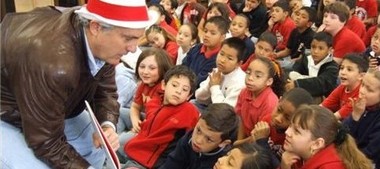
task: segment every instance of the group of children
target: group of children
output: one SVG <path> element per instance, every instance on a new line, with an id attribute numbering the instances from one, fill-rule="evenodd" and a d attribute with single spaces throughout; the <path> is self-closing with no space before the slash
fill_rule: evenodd
<path id="1" fill-rule="evenodd" d="M 380 72 L 379 66 L 380 46 L 380 26 L 374 33 L 366 51 L 364 40 L 346 26 L 353 12 L 349 10 L 351 1 L 337 2 L 324 6 L 323 20 L 317 33 L 313 28 L 318 17 L 317 12 L 310 7 L 300 6 L 297 0 L 291 7 L 287 1 L 281 0 L 267 4 L 254 0 L 246 0 L 241 8 L 241 13 L 226 15 L 230 8 L 224 8 L 228 2 L 213 2 L 199 21 L 202 26 L 187 22 L 176 28 L 178 32 L 175 37 L 170 35 L 165 28 L 169 23 L 154 25 L 146 30 L 145 41 L 153 47 L 148 47 L 140 54 L 135 67 L 126 64 L 129 69 L 134 71 L 138 82 L 128 90 L 135 91 L 133 101 L 122 108 L 120 120 L 128 125 L 118 125 L 121 147 L 118 151 L 119 156 L 125 167 L 146 168 L 243 168 L 340 168 L 380 168 L 380 149 L 377 145 L 380 140 Z M 263 26 L 257 26 L 259 15 L 265 14 Z M 164 15 L 158 23 L 166 22 Z M 125 84 L 118 82 L 118 88 L 122 88 Z M 267 12 L 268 4 L 272 11 Z M 191 0 L 187 4 L 194 5 Z"/>

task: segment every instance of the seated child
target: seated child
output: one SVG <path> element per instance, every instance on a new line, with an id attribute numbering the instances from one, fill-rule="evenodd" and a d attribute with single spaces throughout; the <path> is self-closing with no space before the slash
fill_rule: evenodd
<path id="1" fill-rule="evenodd" d="M 178 46 L 176 42 L 175 41 L 175 37 L 174 37 L 166 32 L 164 29 L 157 25 L 152 25 L 145 31 L 145 35 L 148 42 L 152 47 L 164 49 L 169 55 L 172 62 L 175 65 L 177 59 L 178 51 Z"/>
<path id="2" fill-rule="evenodd" d="M 243 56 L 243 52 L 245 48 L 244 43 L 241 39 L 232 37 L 225 40 L 216 58 L 217 68 L 212 71 L 207 79 L 201 83 L 199 88 L 195 92 L 195 96 L 196 100 L 195 103 L 199 109 L 203 109 L 212 103 L 226 103 L 234 107 L 235 107 L 239 93 L 245 86 L 244 80 L 245 78 L 245 72 L 241 70 L 240 65 L 242 62 Z"/>
<path id="3" fill-rule="evenodd" d="M 280 72 L 281 69 L 278 64 L 267 58 L 262 57 L 258 57 L 252 61 L 248 68 L 246 72 L 246 76 L 245 80 L 246 86 L 241 92 L 238 98 L 237 104 L 235 108 L 236 112 L 242 120 L 239 126 L 238 140 L 241 140 L 249 137 L 252 130 L 258 121 L 262 121 L 265 116 L 272 113 L 276 107 L 278 102 L 278 97 L 282 95 L 283 90 L 283 85 Z"/>
<path id="4" fill-rule="evenodd" d="M 349 8 L 349 18 L 345 26 L 346 27 L 356 34 L 365 42 L 366 36 L 366 26 L 363 22 L 363 21 L 358 18 L 355 14 L 356 4 L 357 0 L 343 0 L 343 1 Z"/>
<path id="5" fill-rule="evenodd" d="M 353 106 L 353 111 L 349 117 L 342 122 L 349 127 L 349 132 L 355 139 L 358 147 L 366 156 L 372 160 L 375 165 L 374 169 L 380 167 L 380 148 L 379 144 L 380 136 L 380 71 L 376 69 L 370 69 L 367 73 L 363 78 L 361 87 L 359 91 L 359 98 L 352 100 Z"/>
<path id="6" fill-rule="evenodd" d="M 274 168 L 271 160 L 271 156 L 270 151 L 267 150 L 261 147 L 257 144 L 253 144 L 245 143 L 234 147 L 226 156 L 219 158 L 218 162 L 216 163 L 215 164 L 214 169 L 222 169 L 226 168 L 226 169 L 230 168 L 237 169 L 272 169 Z"/>
<path id="7" fill-rule="evenodd" d="M 371 161 L 361 152 L 355 144 L 355 140 L 349 135 L 347 130 L 335 117 L 331 111 L 323 107 L 315 105 L 305 105 L 298 108 L 291 120 L 291 124 L 285 133 L 286 135 L 286 139 L 284 145 L 285 152 L 282 155 L 281 168 L 284 169 L 292 168 L 317 169 L 323 168 L 336 169 L 356 169 L 360 168 L 365 169 L 371 169 L 372 167 Z"/>
<path id="8" fill-rule="evenodd" d="M 135 137 L 125 144 L 124 150 L 129 159 L 126 164 L 126 167 L 149 168 L 156 168 L 163 164 L 167 156 L 174 148 L 178 140 L 188 131 L 193 129 L 198 120 L 199 114 L 196 108 L 190 103 L 188 101 L 195 89 L 196 77 L 192 71 L 185 66 L 178 65 L 166 72 L 164 78 L 162 85 L 165 91 L 163 98 L 155 98 L 150 100 L 146 105 L 146 119 L 141 124 L 141 129 Z"/>
<path id="9" fill-rule="evenodd" d="M 331 55 L 332 37 L 328 33 L 324 32 L 319 32 L 315 34 L 315 35 L 311 44 L 311 55 L 303 57 L 299 60 L 297 60 L 293 66 L 293 71 L 289 73 L 289 79 L 286 85 L 286 91 L 296 87 L 300 87 L 306 90 L 315 98 L 317 103 L 321 103 L 323 97 L 327 97 L 337 85 L 338 67 L 337 63 L 333 59 Z"/>
<path id="10" fill-rule="evenodd" d="M 272 33 L 268 32 L 265 32 L 261 34 L 256 44 L 255 45 L 255 49 L 254 54 L 251 55 L 245 63 L 241 65 L 241 69 L 244 71 L 246 71 L 249 65 L 256 57 L 260 57 L 273 58 L 274 51 L 276 47 L 277 43 L 277 39 L 276 38 Z"/>
<path id="11" fill-rule="evenodd" d="M 359 90 L 361 85 L 361 81 L 363 77 L 367 71 L 369 66 L 368 61 L 359 54 L 348 54 L 344 57 L 340 66 L 339 75 L 340 85 L 332 91 L 332 93 L 322 102 L 321 106 L 325 107 L 333 111 L 335 116 L 339 119 L 344 119 L 349 116 L 352 111 L 352 105 L 350 99 L 358 98 L 359 94 Z"/>
<path id="12" fill-rule="evenodd" d="M 248 27 L 250 22 L 248 18 L 244 15 L 242 14 L 238 14 L 233 18 L 231 23 L 230 24 L 229 30 L 232 36 L 232 37 L 236 37 L 241 39 L 244 41 L 245 45 L 245 51 L 243 54 L 242 64 L 243 63 L 244 63 L 254 51 L 254 44 L 250 38 L 246 36 L 246 35 L 248 31 Z"/>
<path id="13" fill-rule="evenodd" d="M 189 169 L 212 168 L 219 157 L 220 158 L 228 153 L 230 145 L 236 138 L 237 127 L 239 123 L 239 119 L 236 115 L 232 106 L 224 103 L 214 103 L 216 104 L 211 104 L 201 116 L 196 125 L 194 130 L 189 132 L 179 140 L 177 145 L 173 152 L 170 153 L 165 163 L 159 169 Z"/>
<path id="14" fill-rule="evenodd" d="M 376 29 L 376 30 L 371 39 L 370 46 L 366 51 L 366 52 L 363 54 L 369 58 L 370 62 L 369 64 L 370 68 L 376 69 L 380 70 L 380 66 L 379 68 L 380 62 L 380 24 L 379 24 Z"/>
<path id="15" fill-rule="evenodd" d="M 160 3 L 160 5 L 164 7 L 164 8 L 167 13 L 166 19 L 165 19 L 168 24 L 176 30 L 179 30 L 180 24 L 180 22 L 177 15 L 175 13 L 176 8 L 177 10 L 178 4 L 177 0 L 161 0 Z"/>
<path id="16" fill-rule="evenodd" d="M 220 16 L 224 18 L 225 20 L 230 21 L 229 12 L 229 10 L 226 3 L 216 2 L 209 5 L 203 17 L 200 21 L 199 25 L 197 26 L 198 30 L 198 35 L 200 39 L 203 39 L 204 33 L 205 35 L 204 29 L 206 21 L 215 16 Z"/>
<path id="17" fill-rule="evenodd" d="M 198 44 L 191 48 L 187 55 L 183 60 L 183 64 L 189 67 L 197 76 L 197 84 L 196 88 L 199 88 L 199 84 L 203 81 L 208 77 L 208 73 L 212 71 L 212 69 L 216 67 L 216 57 L 221 47 L 221 45 L 225 38 L 225 36 L 228 30 L 228 21 L 223 18 L 224 17 L 219 16 L 215 16 L 206 21 L 205 28 L 204 27 L 205 34 L 203 38 L 203 43 Z"/>
<path id="18" fill-rule="evenodd" d="M 176 37 L 176 41 L 178 46 L 178 54 L 176 62 L 176 65 L 181 65 L 183 60 L 186 56 L 188 52 L 195 44 L 199 43 L 198 32 L 197 28 L 193 24 L 189 23 L 185 24 L 183 24 L 180 28 Z"/>

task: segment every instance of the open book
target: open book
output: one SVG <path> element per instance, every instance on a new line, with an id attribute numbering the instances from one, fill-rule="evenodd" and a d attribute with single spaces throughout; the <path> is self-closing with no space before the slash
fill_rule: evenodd
<path id="1" fill-rule="evenodd" d="M 95 130 L 101 139 L 101 142 L 102 148 L 105 152 L 106 156 L 107 169 L 119 169 L 121 168 L 119 160 L 115 152 L 112 148 L 105 135 L 104 134 L 102 129 L 94 114 L 88 101 L 85 101 L 86 107 L 91 119 L 92 124 L 95 129 Z"/>

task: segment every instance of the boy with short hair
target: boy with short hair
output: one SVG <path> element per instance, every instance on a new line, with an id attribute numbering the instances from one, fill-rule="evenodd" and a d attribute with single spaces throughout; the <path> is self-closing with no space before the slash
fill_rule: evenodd
<path id="1" fill-rule="evenodd" d="M 237 127 L 239 123 L 239 119 L 236 114 L 233 107 L 224 103 L 214 103 L 216 104 L 211 104 L 201 116 L 194 130 L 189 132 L 180 139 L 174 151 L 170 153 L 165 163 L 159 169 L 189 169 L 212 168 L 217 161 L 219 157 L 226 155 L 230 148 L 230 144 L 236 139 L 236 135 Z"/>
<path id="2" fill-rule="evenodd" d="M 333 56 L 335 61 L 340 64 L 345 54 L 350 53 L 357 52 L 355 53 L 360 53 L 365 51 L 365 47 L 364 43 L 357 34 L 348 29 L 345 25 L 349 17 L 349 11 L 347 6 L 342 2 L 335 2 L 325 7 L 324 14 L 323 23 L 319 29 L 325 31 L 333 36 L 333 50 L 334 48 Z"/>
<path id="3" fill-rule="evenodd" d="M 276 51 L 279 51 L 285 49 L 291 32 L 296 26 L 293 20 L 289 17 L 290 12 L 290 8 L 288 2 L 285 0 L 280 0 L 275 3 L 274 4 L 272 8 L 271 17 L 269 21 L 269 25 L 273 24 L 272 28 L 270 25 L 270 32 L 271 32 L 276 35 L 277 41 Z"/>
<path id="4" fill-rule="evenodd" d="M 332 45 L 332 36 L 325 32 L 317 32 L 314 37 L 311 44 L 311 55 L 303 57 L 299 60 L 297 60 L 293 66 L 293 71 L 289 73 L 289 78 L 288 82 L 285 87 L 286 91 L 296 87 L 300 87 L 308 91 L 316 100 L 318 104 L 321 102 L 323 97 L 327 97 L 331 92 L 337 85 L 338 65 L 333 59 L 331 55 Z"/>
<path id="5" fill-rule="evenodd" d="M 197 83 L 196 88 L 198 88 L 200 83 L 208 77 L 208 73 L 212 71 L 212 69 L 216 67 L 216 57 L 221 47 L 221 45 L 225 37 L 228 30 L 228 25 L 229 25 L 227 20 L 220 16 L 215 16 L 206 21 L 204 28 L 203 44 L 201 43 L 191 48 L 187 55 L 183 60 L 182 64 L 188 66 L 197 76 Z"/>
<path id="6" fill-rule="evenodd" d="M 255 45 L 255 49 L 254 54 L 251 55 L 246 62 L 242 65 L 241 64 L 241 69 L 244 71 L 246 71 L 250 63 L 257 57 L 265 57 L 273 59 L 273 57 L 274 51 L 277 45 L 277 40 L 275 36 L 270 32 L 265 32 L 261 34 L 256 44 Z"/>
<path id="7" fill-rule="evenodd" d="M 126 167 L 136 167 L 141 169 L 148 168 L 156 168 L 164 163 L 167 156 L 173 149 L 179 139 L 188 131 L 193 129 L 198 120 L 199 114 L 196 108 L 192 104 L 187 101 L 191 96 L 195 89 L 196 80 L 196 76 L 190 69 L 185 66 L 180 65 L 172 68 L 165 74 L 162 84 L 165 92 L 163 98 L 155 98 L 146 103 L 146 119 L 141 124 L 141 131 L 124 146 L 124 150 L 129 158 L 126 164 Z"/>
<path id="8" fill-rule="evenodd" d="M 245 86 L 244 80 L 245 78 L 245 72 L 241 70 L 240 66 L 242 62 L 244 49 L 245 49 L 244 41 L 236 37 L 232 37 L 225 40 L 216 58 L 217 68 L 212 71 L 206 80 L 201 83 L 199 88 L 195 92 L 196 104 L 199 109 L 203 109 L 212 103 L 226 103 L 234 107 L 236 104 L 238 96 L 240 92 Z"/>
<path id="9" fill-rule="evenodd" d="M 309 55 L 310 51 L 310 45 L 312 40 L 315 33 L 311 28 L 314 23 L 316 19 L 316 11 L 310 7 L 302 7 L 301 9 L 295 12 L 295 20 L 296 28 L 292 31 L 290 35 L 289 40 L 285 49 L 277 52 L 275 54 L 276 59 L 283 58 L 279 60 L 282 67 L 287 70 L 291 70 L 292 66 L 296 60 L 301 56 Z"/>

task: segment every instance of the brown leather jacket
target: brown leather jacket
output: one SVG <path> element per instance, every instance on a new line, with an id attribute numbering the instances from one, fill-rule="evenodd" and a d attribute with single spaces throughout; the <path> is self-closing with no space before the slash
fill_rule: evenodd
<path id="1" fill-rule="evenodd" d="M 116 90 L 114 66 L 107 64 L 93 77 L 90 72 L 88 65 L 83 33 L 83 28 L 80 24 L 77 15 L 73 13 L 74 8 L 61 12 L 52 8 L 47 7 L 36 9 L 30 12 L 9 14 L 5 17 L 1 26 L 1 120 L 22 128 L 28 146 L 33 150 L 36 156 L 44 161 L 53 168 L 89 168 L 89 163 L 77 153 L 75 149 L 67 142 L 64 133 L 64 119 L 75 117 L 85 109 L 84 100 L 89 100 L 100 123 L 110 121 L 116 124 L 119 115 Z"/>

